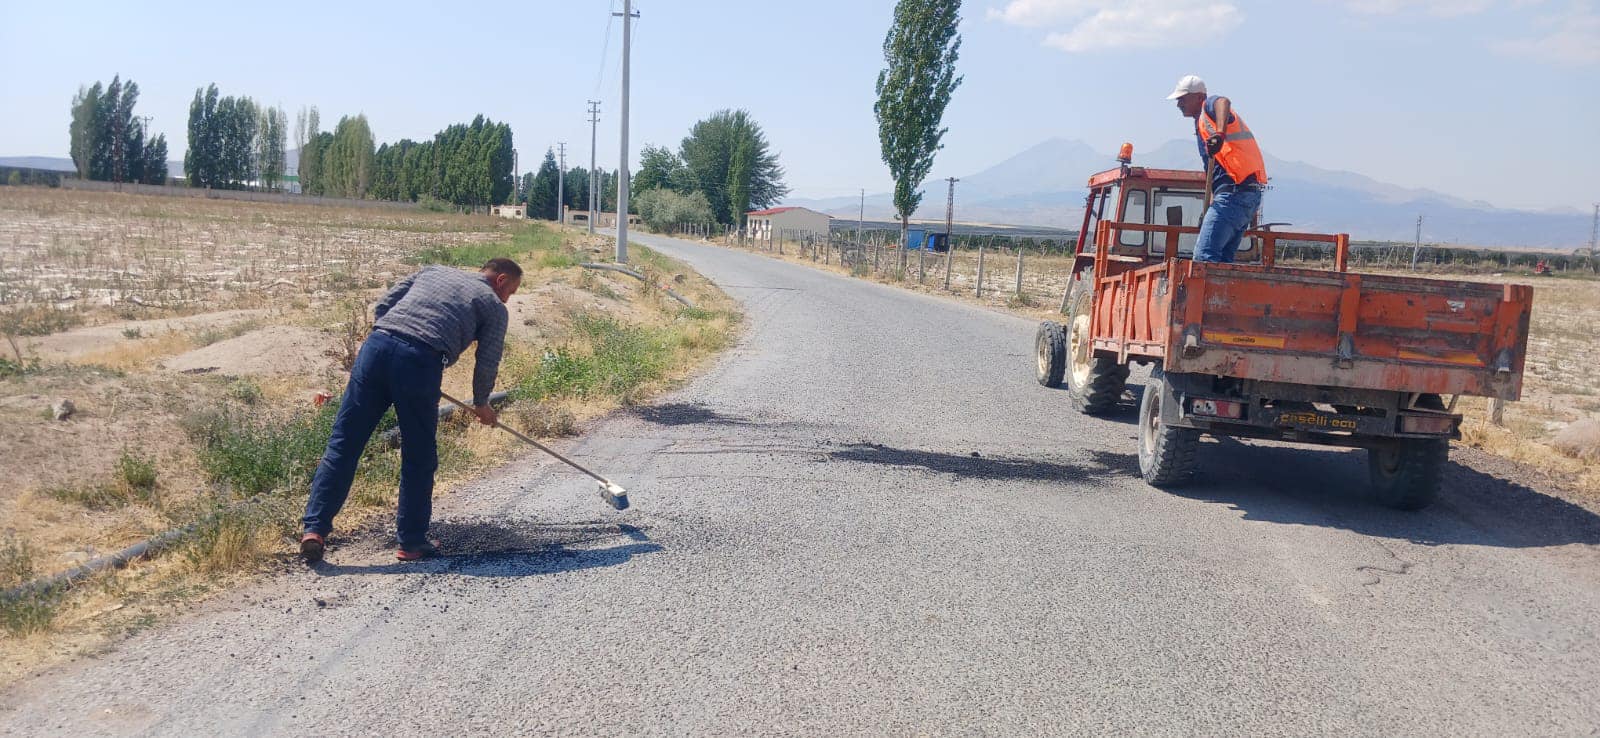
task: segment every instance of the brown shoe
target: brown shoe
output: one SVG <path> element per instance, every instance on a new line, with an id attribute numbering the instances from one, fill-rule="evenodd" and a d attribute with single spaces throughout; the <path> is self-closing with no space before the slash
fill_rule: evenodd
<path id="1" fill-rule="evenodd" d="M 307 564 L 315 564 L 323 560 L 325 549 L 325 539 L 320 533 L 305 532 L 300 542 L 300 554 Z"/>
<path id="2" fill-rule="evenodd" d="M 417 561 L 439 557 L 442 555 L 437 542 L 431 541 L 425 541 L 418 544 L 402 544 L 399 548 L 396 555 L 398 560 L 408 562 Z"/>

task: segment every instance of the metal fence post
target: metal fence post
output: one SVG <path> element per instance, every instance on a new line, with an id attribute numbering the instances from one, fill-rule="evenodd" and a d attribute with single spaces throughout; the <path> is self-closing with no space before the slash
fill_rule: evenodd
<path id="1" fill-rule="evenodd" d="M 918 283 L 921 284 L 925 282 L 925 265 L 926 243 L 919 245 L 918 251 L 919 255 L 918 262 Z"/>

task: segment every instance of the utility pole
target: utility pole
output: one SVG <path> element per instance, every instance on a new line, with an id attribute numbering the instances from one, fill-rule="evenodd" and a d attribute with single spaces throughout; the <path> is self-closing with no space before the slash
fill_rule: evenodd
<path id="1" fill-rule="evenodd" d="M 1411 260 L 1411 270 L 1415 272 L 1420 251 L 1420 240 L 1423 221 L 1423 216 L 1419 214 L 1416 225 L 1416 232 L 1414 248 Z"/>
<path id="2" fill-rule="evenodd" d="M 521 187 L 522 181 L 520 169 L 520 155 L 518 150 L 513 149 L 514 161 L 514 189 L 513 198 L 514 202 L 521 200 Z"/>
<path id="3" fill-rule="evenodd" d="M 594 223 L 597 217 L 597 206 L 595 180 L 596 154 L 596 127 L 599 120 L 599 109 L 600 101 L 588 100 L 591 126 L 591 165 L 589 169 L 588 206 L 589 206 L 588 233 L 592 235 L 595 227 Z"/>
<path id="4" fill-rule="evenodd" d="M 565 142 L 558 142 L 558 175 L 557 224 L 565 225 L 564 175 L 565 169 Z"/>
<path id="5" fill-rule="evenodd" d="M 629 148 L 628 143 L 629 121 L 629 103 L 631 40 L 631 20 L 638 15 L 632 8 L 632 0 L 624 0 L 624 9 L 622 13 L 623 37 L 622 66 L 621 72 L 620 149 L 618 176 L 616 260 L 619 264 L 627 262 L 627 214 L 629 206 Z"/>
<path id="6" fill-rule="evenodd" d="M 951 271 L 953 255 L 953 216 L 954 186 L 960 179 L 953 177 L 948 177 L 949 188 L 947 201 L 946 250 L 944 287 L 947 291 L 950 285 Z"/>
<path id="7" fill-rule="evenodd" d="M 864 187 L 861 192 L 860 210 L 858 214 L 858 225 L 856 233 L 856 241 L 859 246 L 861 242 L 864 223 Z"/>
<path id="8" fill-rule="evenodd" d="M 1594 211 L 1589 249 L 1592 257 L 1600 255 L 1600 203 L 1594 204 Z"/>

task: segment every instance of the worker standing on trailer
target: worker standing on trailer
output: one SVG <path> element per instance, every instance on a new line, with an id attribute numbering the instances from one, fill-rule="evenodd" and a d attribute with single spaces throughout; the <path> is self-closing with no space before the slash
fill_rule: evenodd
<path id="1" fill-rule="evenodd" d="M 393 405 L 401 434 L 401 463 L 396 523 L 399 560 L 410 561 L 438 556 L 437 546 L 425 537 L 431 520 L 432 493 L 437 462 L 436 431 L 443 369 L 454 363 L 471 342 L 477 342 L 473 380 L 472 410 L 482 424 L 494 425 L 498 415 L 488 402 L 498 373 L 509 316 L 505 304 L 521 285 L 522 269 L 509 258 L 490 258 L 477 275 L 442 266 L 429 266 L 401 280 L 375 307 L 375 327 L 358 352 L 326 449 L 313 478 L 303 521 L 301 556 L 310 564 L 322 560 L 326 538 L 350 491 L 359 458 L 382 416 Z"/>
<path id="2" fill-rule="evenodd" d="M 1167 99 L 1176 100 L 1182 115 L 1196 119 L 1196 132 L 1201 158 L 1207 169 L 1207 204 L 1193 255 L 1194 261 L 1231 263 L 1246 231 L 1260 205 L 1267 178 L 1263 156 L 1253 134 L 1225 96 L 1208 96 L 1205 82 L 1199 76 L 1189 75 L 1182 78 Z"/>

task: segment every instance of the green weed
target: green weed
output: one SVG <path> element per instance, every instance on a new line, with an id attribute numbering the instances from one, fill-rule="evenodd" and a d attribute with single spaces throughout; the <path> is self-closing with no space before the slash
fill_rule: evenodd
<path id="1" fill-rule="evenodd" d="M 325 448 L 337 409 L 337 402 L 330 402 L 314 413 L 300 413 L 284 421 L 275 421 L 224 410 L 203 411 L 185 419 L 184 426 L 191 439 L 197 443 L 201 467 L 212 481 L 226 485 L 241 497 L 252 497 L 301 485 L 308 479 Z"/>
<path id="2" fill-rule="evenodd" d="M 624 324 L 608 316 L 579 315 L 574 321 L 575 346 L 561 347 L 547 352 L 540 360 L 534 372 L 514 390 L 519 399 L 537 400 L 554 397 L 586 398 L 600 396 L 629 400 L 634 392 L 646 383 L 661 377 L 671 365 L 672 337 L 669 330 Z"/>
<path id="3" fill-rule="evenodd" d="M 0 595 L 0 627 L 16 637 L 48 629 L 60 607 L 62 591 L 58 588 L 24 591 L 15 596 Z M 36 577 L 35 554 L 30 544 L 8 533 L 0 544 L 0 590 L 7 590 L 27 584 Z"/>

